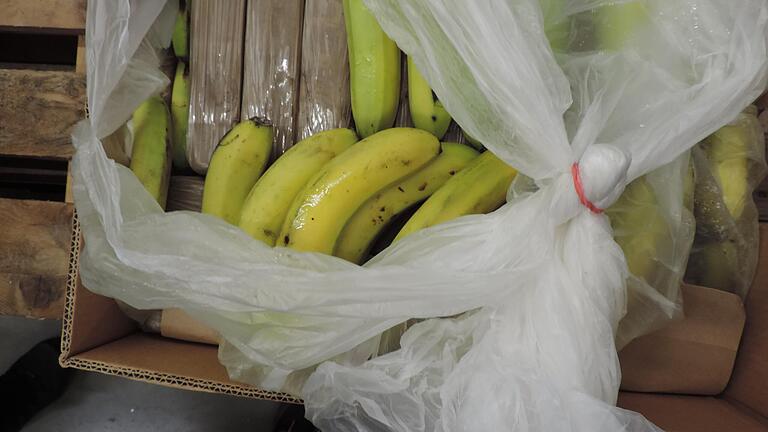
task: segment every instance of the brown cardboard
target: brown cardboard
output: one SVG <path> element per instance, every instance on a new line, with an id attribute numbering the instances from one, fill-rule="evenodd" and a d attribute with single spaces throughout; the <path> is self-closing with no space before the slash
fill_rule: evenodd
<path id="1" fill-rule="evenodd" d="M 92 293 L 83 286 L 79 277 L 79 256 L 82 238 L 76 213 L 73 219 L 72 242 L 65 308 L 62 325 L 60 365 L 69 367 L 124 377 L 145 382 L 197 391 L 228 394 L 291 403 L 301 403 L 300 399 L 287 394 L 267 391 L 230 380 L 223 366 L 219 363 L 215 346 L 180 341 L 140 332 L 136 324 L 122 313 L 114 300 Z"/>
<path id="2" fill-rule="evenodd" d="M 723 399 L 711 397 L 650 394 L 640 393 L 620 393 L 619 398 L 619 406 L 642 413 L 650 420 L 667 432 L 768 432 L 768 423 L 763 419 L 756 417 Z"/>
<path id="3" fill-rule="evenodd" d="M 689 285 L 684 285 L 682 289 L 685 317 L 654 333 L 638 338 L 623 349 L 619 354 L 622 371 L 622 390 L 642 392 L 655 392 L 698 395 L 717 395 L 724 390 L 730 379 L 745 320 L 745 313 L 741 300 L 737 295 L 709 288 Z"/>
<path id="4" fill-rule="evenodd" d="M 725 393 L 727 399 L 739 402 L 763 416 L 768 417 L 768 224 L 760 224 L 760 255 L 756 275 L 745 302 L 747 318 L 742 345 L 736 360 L 736 367 L 731 381 Z"/>
<path id="5" fill-rule="evenodd" d="M 162 336 L 186 341 L 217 345 L 219 344 L 220 336 L 216 331 L 199 322 L 181 309 L 167 309 L 162 311 L 162 316 L 160 326 L 160 332 Z"/>

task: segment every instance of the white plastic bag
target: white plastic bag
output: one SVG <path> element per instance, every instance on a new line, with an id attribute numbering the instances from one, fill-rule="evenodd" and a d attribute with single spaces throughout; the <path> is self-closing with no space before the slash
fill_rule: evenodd
<path id="1" fill-rule="evenodd" d="M 416 233 L 389 248 L 362 267 L 329 256 L 269 248 L 215 217 L 188 212 L 163 213 L 129 170 L 107 159 L 99 144 L 144 98 L 164 85 L 149 56 L 152 42 L 138 43 L 160 11 L 161 3 L 103 1 L 88 9 L 88 89 L 91 117 L 76 128 L 74 168 L 76 204 L 86 238 L 80 269 L 85 287 L 142 309 L 180 307 L 215 328 L 225 338 L 220 357 L 232 375 L 274 390 L 311 373 L 301 392 L 311 421 L 328 430 L 458 431 L 462 430 L 577 431 L 658 430 L 639 415 L 614 407 L 620 379 L 614 339 L 627 303 L 626 263 L 605 216 L 591 213 L 574 190 L 573 164 L 578 161 L 584 201 L 604 209 L 615 201 L 629 181 L 671 162 L 704 137 L 731 120 L 762 91 L 766 77 L 766 26 L 768 6 L 761 0 L 647 0 L 651 18 L 633 43 L 616 53 L 577 52 L 555 58 L 545 37 L 538 0 L 365 0 L 387 32 L 413 59 L 460 127 L 536 182 L 537 192 L 509 196 L 511 201 L 493 214 L 469 216 Z M 676 290 L 662 293 L 642 284 L 633 294 L 641 308 L 628 333 L 642 332 L 676 311 Z M 402 349 L 370 360 L 382 331 L 410 318 L 430 318 L 410 328 L 401 339 Z M 580 19 L 606 0 L 565 1 L 562 16 Z M 582 26 L 574 25 L 568 39 L 571 47 L 587 39 Z M 672 191 L 662 202 L 682 202 Z"/>

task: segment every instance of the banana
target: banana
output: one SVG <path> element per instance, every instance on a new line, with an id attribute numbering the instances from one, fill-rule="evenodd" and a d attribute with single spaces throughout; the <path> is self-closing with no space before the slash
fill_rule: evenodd
<path id="1" fill-rule="evenodd" d="M 132 117 L 133 131 L 133 146 L 130 164 L 130 168 L 151 195 L 155 198 L 162 208 L 165 208 L 171 169 L 171 156 L 172 142 L 171 121 L 168 109 L 162 98 L 154 95 L 141 104 L 134 112 Z"/>
<path id="2" fill-rule="evenodd" d="M 609 217 L 614 233 L 614 239 L 623 250 L 630 272 L 651 282 L 658 255 L 658 247 L 665 237 L 669 235 L 668 226 L 664 218 L 655 193 L 644 177 L 640 177 L 628 185 L 621 196 L 606 212 Z"/>
<path id="3" fill-rule="evenodd" d="M 379 191 L 403 177 L 416 171 L 438 155 L 441 143 L 431 134 L 418 129 L 406 128 L 394 128 L 379 132 L 359 142 L 324 166 L 307 184 L 303 191 L 296 197 L 285 220 L 278 241 L 280 246 L 286 246 L 303 251 L 311 251 L 332 254 L 338 237 L 348 220 L 363 203 Z"/>
<path id="4" fill-rule="evenodd" d="M 419 230 L 448 221 L 465 215 L 487 213 L 496 209 L 505 203 L 507 190 L 518 172 L 490 152 L 485 152 L 473 160 L 461 171 L 451 178 L 429 198 L 409 220 L 395 238 L 395 242 Z"/>
<path id="5" fill-rule="evenodd" d="M 454 143 L 443 143 L 440 155 L 421 169 L 376 194 L 362 205 L 348 221 L 337 241 L 334 255 L 356 263 L 360 263 L 381 231 L 392 219 L 405 210 L 430 196 L 455 174 L 460 171 L 472 160 L 478 156 L 478 152 L 465 145 Z"/>
<path id="6" fill-rule="evenodd" d="M 451 122 L 451 117 L 430 87 L 426 80 L 417 69 L 412 59 L 408 56 L 407 61 L 408 87 L 408 98 L 411 117 L 415 127 L 430 132 L 439 139 L 443 138 Z"/>
<path id="7" fill-rule="evenodd" d="M 177 169 L 185 170 L 189 168 L 186 153 L 186 149 L 189 112 L 189 99 L 190 97 L 188 80 L 189 76 L 189 72 L 184 61 L 178 61 L 174 78 L 171 99 L 171 113 L 173 124 L 174 141 L 173 152 L 173 164 Z"/>
<path id="8" fill-rule="evenodd" d="M 708 242 L 702 245 L 694 245 L 694 253 L 691 254 L 686 275 L 686 281 L 699 285 L 731 292 L 741 292 L 742 279 L 748 274 L 744 257 L 740 250 L 749 247 L 738 239 L 730 239 L 724 241 Z"/>
<path id="9" fill-rule="evenodd" d="M 364 5 L 362 0 L 344 0 L 343 6 L 348 42 L 350 73 L 350 85 L 353 116 L 358 134 L 364 138 L 393 125 L 398 108 L 401 71 L 400 52 L 397 46 L 383 31 L 374 17 Z"/>
<path id="10" fill-rule="evenodd" d="M 721 189 L 723 201 L 733 219 L 738 220 L 743 213 L 745 206 L 750 198 L 749 187 L 749 167 L 750 139 L 749 135 L 750 129 L 741 124 L 734 124 L 723 127 L 705 140 L 702 145 L 712 168 L 713 173 Z"/>
<path id="11" fill-rule="evenodd" d="M 238 224 L 243 204 L 247 195 L 264 170 L 269 159 L 272 147 L 273 129 L 270 125 L 252 118 L 236 124 L 219 142 L 212 156 L 205 180 L 202 205 L 202 212 L 217 216 L 234 225 Z"/>
<path id="12" fill-rule="evenodd" d="M 639 28 L 649 21 L 650 14 L 646 7 L 644 0 L 636 0 L 632 2 L 620 4 L 609 4 L 599 9 L 597 14 L 596 31 L 596 37 L 600 49 L 611 51 L 617 51 L 622 49 L 627 43 L 631 43 Z"/>
<path id="13" fill-rule="evenodd" d="M 270 246 L 274 246 L 286 215 L 294 199 L 311 178 L 329 161 L 346 150 L 358 140 L 353 130 L 341 128 L 320 132 L 297 143 L 279 158 L 275 162 L 256 183 L 248 195 L 243 206 L 239 223 L 239 227 L 253 237 L 262 241 Z"/>
<path id="14" fill-rule="evenodd" d="M 570 37 L 570 29 L 571 25 L 569 17 L 565 16 L 566 0 L 540 0 L 540 3 L 544 17 L 544 30 L 551 47 L 554 52 L 563 52 L 567 50 Z"/>
<path id="15" fill-rule="evenodd" d="M 190 26 L 189 7 L 189 1 L 180 0 L 180 8 L 175 23 L 172 35 L 172 45 L 176 57 L 183 59 L 187 59 L 189 55 L 189 30 Z"/>

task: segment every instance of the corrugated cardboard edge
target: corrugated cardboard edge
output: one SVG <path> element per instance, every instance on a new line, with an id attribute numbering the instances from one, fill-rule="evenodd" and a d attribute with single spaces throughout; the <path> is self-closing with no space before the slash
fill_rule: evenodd
<path id="1" fill-rule="evenodd" d="M 72 235 L 64 312 L 62 320 L 61 351 L 59 362 L 62 367 L 96 372 L 164 386 L 189 390 L 223 394 L 296 404 L 303 404 L 302 400 L 288 394 L 268 391 L 247 385 L 229 384 L 202 379 L 163 373 L 141 368 L 134 368 L 114 365 L 103 362 L 83 359 L 71 354 L 71 340 L 75 310 L 76 291 L 79 274 L 79 255 L 81 250 L 82 238 L 79 221 L 75 210 L 72 221 Z"/>

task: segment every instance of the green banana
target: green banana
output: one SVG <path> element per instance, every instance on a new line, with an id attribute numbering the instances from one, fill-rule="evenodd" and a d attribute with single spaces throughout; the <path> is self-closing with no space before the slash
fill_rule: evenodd
<path id="1" fill-rule="evenodd" d="M 337 241 L 334 255 L 359 264 L 366 255 L 379 233 L 392 219 L 405 210 L 430 196 L 455 174 L 460 171 L 472 160 L 478 156 L 478 152 L 466 145 L 455 143 L 443 143 L 440 155 L 421 169 L 376 194 L 362 205 L 348 221 Z"/>
<path id="2" fill-rule="evenodd" d="M 694 245 L 694 253 L 691 254 L 685 279 L 691 283 L 730 292 L 740 292 L 740 279 L 746 276 L 748 270 L 744 268 L 744 255 L 738 251 L 747 247 L 740 239 L 729 239 L 722 241 L 706 242 L 701 245 Z"/>
<path id="3" fill-rule="evenodd" d="M 273 140 L 273 129 L 270 125 L 252 118 L 236 124 L 219 142 L 211 158 L 203 189 L 202 212 L 217 216 L 234 225 L 238 224 L 243 204 L 249 192 L 264 170 L 269 159 Z"/>
<path id="4" fill-rule="evenodd" d="M 473 160 L 461 171 L 451 178 L 429 198 L 409 220 L 395 238 L 395 242 L 419 230 L 445 222 L 466 215 L 487 213 L 496 209 L 505 203 L 507 191 L 518 172 L 490 152 L 485 152 Z"/>
<path id="5" fill-rule="evenodd" d="M 189 104 L 190 94 L 188 78 L 189 78 L 189 72 L 184 61 L 178 61 L 174 78 L 171 99 L 171 113 L 173 124 L 174 143 L 173 150 L 173 164 L 177 169 L 184 170 L 189 168 L 186 152 L 187 148 L 187 136 L 189 112 Z"/>
<path id="6" fill-rule="evenodd" d="M 172 35 L 172 45 L 176 57 L 183 59 L 187 59 L 189 55 L 189 40 L 190 18 L 189 12 L 190 8 L 189 1 L 180 0 L 180 10 L 179 8 Z"/>
<path id="7" fill-rule="evenodd" d="M 564 16 L 565 9 L 567 0 L 540 0 L 540 4 L 544 17 L 544 30 L 551 47 L 554 52 L 563 52 L 567 50 L 569 42 L 571 25 L 568 17 Z"/>
<path id="8" fill-rule="evenodd" d="M 348 42 L 350 73 L 350 85 L 353 116 L 358 134 L 363 138 L 392 126 L 398 109 L 401 67 L 400 52 L 397 46 L 382 30 L 375 18 L 365 6 L 362 0 L 344 0 L 343 6 Z"/>
<path id="9" fill-rule="evenodd" d="M 430 87 L 426 80 L 417 69 L 411 57 L 407 57 L 407 63 L 408 85 L 408 98 L 411 117 L 415 127 L 430 132 L 439 139 L 443 138 L 451 122 L 451 117 Z"/>
<path id="10" fill-rule="evenodd" d="M 307 184 L 303 191 L 296 197 L 286 218 L 278 241 L 280 246 L 287 246 L 298 250 L 319 252 L 331 255 L 339 235 L 349 219 L 362 204 L 376 193 L 399 179 L 416 171 L 438 155 L 441 145 L 433 135 L 419 129 L 405 128 L 392 128 L 377 133 L 359 142 L 324 166 Z"/>
<path id="11" fill-rule="evenodd" d="M 153 96 L 146 100 L 134 111 L 132 118 L 134 140 L 130 164 L 130 168 L 151 195 L 155 198 L 162 208 L 165 208 L 171 170 L 171 160 L 172 138 L 170 129 L 171 121 L 168 109 L 162 98 L 158 96 Z"/>
<path id="12" fill-rule="evenodd" d="M 668 226 L 664 218 L 654 190 L 644 177 L 640 177 L 628 185 L 621 196 L 606 212 L 609 217 L 614 233 L 614 239 L 623 250 L 630 272 L 636 276 L 644 278 L 650 282 L 655 267 L 659 244 L 669 235 Z"/>
<path id="13" fill-rule="evenodd" d="M 620 4 L 609 4 L 599 9 L 597 15 L 596 37 L 598 42 L 599 48 L 608 51 L 616 51 L 621 50 L 628 42 L 629 44 L 639 28 L 649 21 L 650 15 L 646 7 L 644 0 L 637 0 L 632 2 Z"/>
<path id="14" fill-rule="evenodd" d="M 243 206 L 239 223 L 239 227 L 253 237 L 262 241 L 270 246 L 274 246 L 283 223 L 294 199 L 311 178 L 329 161 L 346 150 L 358 140 L 353 130 L 341 128 L 320 132 L 297 143 L 279 158 L 275 162 L 256 183 L 248 195 Z"/>

